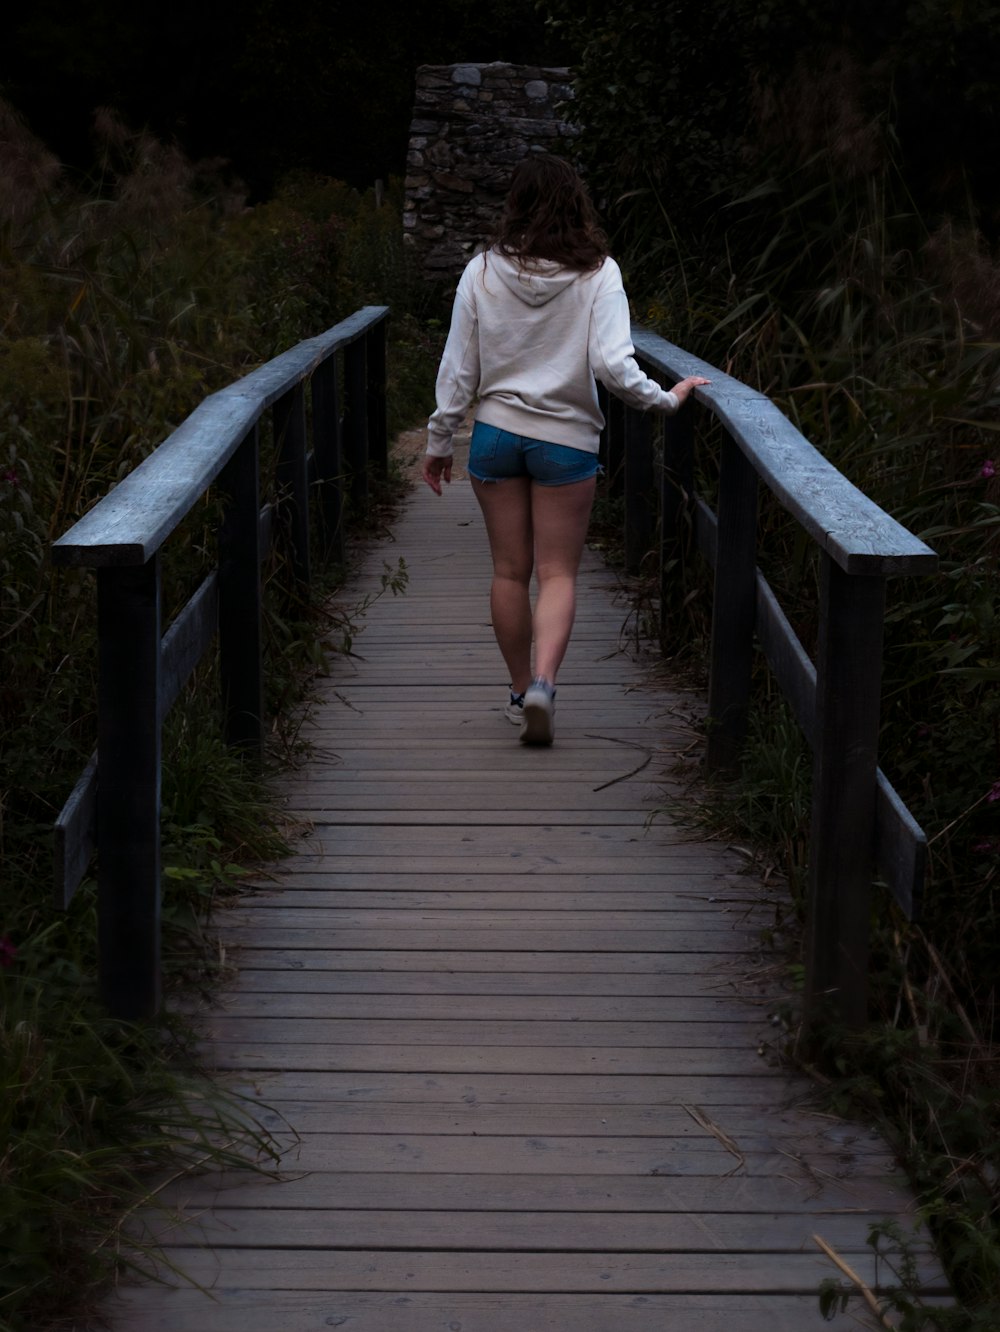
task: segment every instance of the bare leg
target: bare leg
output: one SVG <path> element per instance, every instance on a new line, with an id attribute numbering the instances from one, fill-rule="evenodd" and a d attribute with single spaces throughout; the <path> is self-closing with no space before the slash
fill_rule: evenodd
<path id="1" fill-rule="evenodd" d="M 531 664 L 532 621 L 529 591 L 533 562 L 532 511 L 531 484 L 528 477 L 513 477 L 494 484 L 472 478 L 472 486 L 483 513 L 489 539 L 493 564 L 493 577 L 490 602 L 493 627 L 497 642 L 508 669 L 512 688 L 519 694 L 526 689 L 532 678 Z"/>
<path id="2" fill-rule="evenodd" d="M 537 565 L 538 593 L 534 616 L 535 674 L 554 683 L 567 647 L 575 615 L 576 582 L 596 487 L 596 478 L 559 486 L 532 486 L 531 507 Z"/>

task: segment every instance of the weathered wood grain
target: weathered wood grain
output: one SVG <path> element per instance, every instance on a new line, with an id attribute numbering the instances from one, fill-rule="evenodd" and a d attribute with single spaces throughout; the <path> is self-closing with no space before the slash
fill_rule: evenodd
<path id="1" fill-rule="evenodd" d="M 933 551 L 875 505 L 820 454 L 765 396 L 655 335 L 635 327 L 632 338 L 645 366 L 676 380 L 695 373 L 712 379 L 711 386 L 696 390 L 696 395 L 724 424 L 770 490 L 812 537 L 846 572 L 876 574 L 932 572 L 938 561 Z"/>
<path id="2" fill-rule="evenodd" d="M 333 353 L 364 335 L 371 322 L 386 318 L 385 307 L 367 307 L 318 337 L 304 342 L 228 387 L 208 397 L 164 442 L 51 547 L 56 564 L 97 566 L 119 564 L 145 564 L 217 477 L 261 414 Z"/>
<path id="3" fill-rule="evenodd" d="M 617 1294 L 608 1293 L 527 1295 L 506 1291 L 500 1293 L 426 1292 L 391 1293 L 283 1291 L 280 1300 L 280 1332 L 313 1332 L 322 1327 L 348 1327 L 354 1332 L 522 1332 L 663 1332 L 667 1329 L 696 1329 L 700 1332 L 743 1332 L 757 1325 L 772 1332 L 802 1332 L 818 1320 L 816 1296 L 779 1295 Z M 206 1295 L 190 1290 L 153 1291 L 132 1289 L 120 1293 L 115 1299 L 115 1326 L 118 1332 L 205 1332 Z M 213 1310 L 211 1332 L 276 1332 L 273 1306 L 263 1306 L 258 1291 L 233 1290 Z M 836 1312 L 824 1326 L 836 1332 L 858 1332 L 858 1311 L 853 1307 L 847 1312 Z"/>

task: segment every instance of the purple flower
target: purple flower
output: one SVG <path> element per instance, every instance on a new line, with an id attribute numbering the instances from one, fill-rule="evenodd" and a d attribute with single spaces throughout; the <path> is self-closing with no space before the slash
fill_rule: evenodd
<path id="1" fill-rule="evenodd" d="M 15 488 L 20 487 L 20 480 L 16 470 L 12 468 L 8 468 L 3 474 L 3 481 Z"/>
<path id="2" fill-rule="evenodd" d="M 993 785 L 986 797 L 988 803 L 992 803 L 1000 801 L 1000 780 L 997 780 Z"/>
<path id="3" fill-rule="evenodd" d="M 7 935 L 0 937 L 0 966 L 8 968 L 12 965 L 18 951 Z"/>
<path id="4" fill-rule="evenodd" d="M 996 467 L 993 461 L 988 459 L 984 463 L 979 474 L 981 479 L 989 479 L 996 476 Z"/>

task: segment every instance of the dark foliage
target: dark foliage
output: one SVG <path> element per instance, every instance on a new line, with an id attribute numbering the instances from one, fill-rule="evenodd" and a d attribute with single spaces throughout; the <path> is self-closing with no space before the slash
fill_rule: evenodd
<path id="1" fill-rule="evenodd" d="M 532 0 L 496 0 L 486 8 L 452 0 L 421 6 L 398 0 L 374 0 L 364 5 L 306 0 L 291 4 L 267 0 L 241 6 L 227 0 L 204 6 L 188 0 L 150 9 L 111 0 L 72 8 L 53 0 L 41 0 L 11 24 L 0 47 L 0 92 L 25 114 L 37 132 L 67 163 L 87 169 L 93 156 L 88 129 L 95 107 L 110 106 L 131 123 L 178 142 L 189 156 L 228 159 L 256 197 L 266 194 L 276 178 L 296 168 L 318 171 L 361 187 L 403 172 L 415 74 L 418 64 L 500 60 L 556 62 L 566 53 L 561 38 L 547 29 Z"/>

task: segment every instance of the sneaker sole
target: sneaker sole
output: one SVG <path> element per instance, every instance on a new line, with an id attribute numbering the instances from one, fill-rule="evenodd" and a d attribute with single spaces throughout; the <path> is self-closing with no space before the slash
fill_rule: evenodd
<path id="1" fill-rule="evenodd" d="M 554 729 L 552 708 L 542 704 L 525 702 L 524 717 L 520 738 L 522 743 L 533 745 L 550 745 L 553 741 Z"/>

